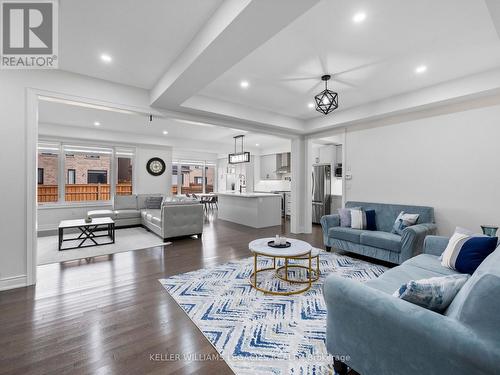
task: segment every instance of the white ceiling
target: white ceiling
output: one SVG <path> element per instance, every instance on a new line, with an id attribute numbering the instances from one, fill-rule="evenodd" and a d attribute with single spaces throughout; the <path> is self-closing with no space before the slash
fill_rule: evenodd
<path id="1" fill-rule="evenodd" d="M 307 119 L 322 115 L 306 106 L 323 87 L 319 78 L 324 73 L 334 73 L 334 78 L 329 87 L 339 93 L 340 110 L 348 108 L 490 69 L 500 67 L 500 40 L 485 3 L 481 0 L 373 0 L 369 1 L 335 0 L 324 0 L 307 12 L 203 89 L 201 95 L 289 116 Z M 353 15 L 362 10 L 367 16 L 364 22 L 357 24 L 352 21 Z M 428 66 L 427 73 L 416 75 L 414 69 L 422 63 Z M 239 87 L 239 82 L 243 79 L 250 81 L 250 87 L 244 90 Z"/>
<path id="2" fill-rule="evenodd" d="M 234 145 L 233 137 L 241 134 L 245 135 L 245 149 L 250 149 L 257 152 L 264 152 L 265 149 L 281 145 L 289 145 L 290 141 L 286 139 L 269 135 L 243 131 L 235 128 L 226 128 L 207 123 L 190 123 L 183 120 L 175 120 L 155 117 L 151 123 L 147 115 L 130 114 L 85 107 L 56 102 L 41 100 L 39 107 L 39 115 L 40 131 L 43 136 L 44 125 L 55 125 L 66 128 L 65 134 L 71 134 L 71 138 L 79 138 L 84 131 L 87 135 L 90 130 L 94 139 L 100 139 L 100 135 L 106 132 L 110 132 L 128 135 L 131 143 L 136 142 L 137 137 L 153 139 L 159 144 L 167 144 L 175 147 L 183 141 L 187 141 L 194 145 L 203 144 L 203 152 L 224 153 L 232 152 Z M 186 143 L 182 142 L 181 148 L 186 148 Z M 97 128 L 94 124 L 96 121 L 101 124 Z M 164 130 L 168 131 L 167 135 L 162 134 Z M 70 128 L 71 132 L 67 132 Z"/>
<path id="3" fill-rule="evenodd" d="M 213 121 L 219 125 L 244 127 L 248 130 L 282 136 L 309 134 L 423 109 L 480 96 L 500 89 L 500 0 L 202 0 L 151 0 L 139 2 L 132 0 L 60 0 L 60 65 L 61 69 L 145 89 L 154 110 L 163 111 L 170 120 L 156 126 L 173 126 L 168 136 L 205 139 L 214 142 L 231 136 L 230 131 L 186 127 L 175 128 L 173 118 L 183 115 L 199 121 Z M 319 77 L 324 74 L 334 74 L 329 87 L 339 93 L 339 109 L 326 117 L 307 106 L 323 87 Z M 366 14 L 365 22 L 355 23 L 352 18 L 358 11 Z M 104 64 L 99 57 L 104 52 L 114 57 L 111 64 Z M 415 74 L 415 67 L 426 64 L 428 70 L 422 74 Z M 250 85 L 246 90 L 240 87 L 241 80 L 248 80 Z M 127 127 L 133 134 L 137 128 Z M 141 128 L 141 132 L 154 131 Z"/>
<path id="4" fill-rule="evenodd" d="M 145 1 L 129 0 L 61 0 L 59 14 L 60 26 L 60 61 L 59 65 L 61 69 L 129 85 L 150 89 L 188 44 L 222 2 L 224 0 L 149 0 Z M 99 59 L 103 52 L 113 57 L 113 63 L 105 64 Z"/>

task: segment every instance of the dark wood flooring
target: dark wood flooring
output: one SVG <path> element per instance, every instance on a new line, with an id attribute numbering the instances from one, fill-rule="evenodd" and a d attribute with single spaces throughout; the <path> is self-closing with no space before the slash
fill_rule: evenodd
<path id="1" fill-rule="evenodd" d="M 92 258 L 88 261 L 75 261 L 38 267 L 38 284 L 34 287 L 22 288 L 0 293 L 0 374 L 218 374 L 232 374 L 223 360 L 168 361 L 167 354 L 195 354 L 200 359 L 217 354 L 209 342 L 163 288 L 158 279 L 249 256 L 248 242 L 258 237 L 273 236 L 277 233 L 289 235 L 288 222 L 279 227 L 255 229 L 211 218 L 206 220 L 202 241 L 192 238 L 176 240 L 173 245 Z M 289 236 L 303 239 L 318 247 L 322 247 L 321 227 L 315 225 L 311 235 Z"/>

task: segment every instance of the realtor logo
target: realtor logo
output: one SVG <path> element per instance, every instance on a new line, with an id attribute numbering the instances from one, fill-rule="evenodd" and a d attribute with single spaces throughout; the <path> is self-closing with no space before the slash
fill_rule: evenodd
<path id="1" fill-rule="evenodd" d="M 2 0 L 1 5 L 1 18 L 2 22 L 1 33 L 1 69 L 53 69 L 58 67 L 58 54 L 57 13 L 58 5 L 57 0 L 33 1 L 10 1 Z"/>

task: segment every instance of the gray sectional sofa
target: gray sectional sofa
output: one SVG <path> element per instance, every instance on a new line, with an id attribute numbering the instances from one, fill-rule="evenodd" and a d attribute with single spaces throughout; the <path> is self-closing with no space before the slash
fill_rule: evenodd
<path id="1" fill-rule="evenodd" d="M 172 238 L 192 235 L 196 235 L 201 238 L 203 230 L 203 220 L 204 216 L 203 207 L 198 201 L 190 199 L 180 199 L 168 197 L 164 199 L 161 205 L 161 209 L 154 209 L 146 208 L 146 201 L 148 197 L 155 196 L 161 196 L 161 194 L 140 194 L 124 196 L 118 195 L 114 197 L 112 210 L 96 210 L 88 212 L 88 216 L 92 218 L 101 217 L 110 217 L 115 221 L 116 227 L 138 226 L 142 226 L 151 231 L 159 236 L 165 241 Z"/>
<path id="2" fill-rule="evenodd" d="M 375 210 L 376 231 L 354 229 L 340 226 L 340 218 L 338 214 L 322 216 L 321 221 L 323 232 L 324 243 L 328 251 L 333 248 L 367 256 L 392 263 L 399 264 L 412 257 L 422 252 L 423 243 L 425 236 L 435 234 L 437 228 L 434 222 L 434 212 L 433 207 L 363 202 L 346 202 L 346 208 L 361 207 Z M 420 215 L 417 224 L 404 229 L 402 236 L 390 232 L 395 221 L 401 211 Z"/>
<path id="3" fill-rule="evenodd" d="M 439 258 L 449 242 L 447 237 L 429 236 L 425 239 L 424 254 L 415 257 L 387 271 L 378 278 L 363 283 L 333 275 L 328 276 L 324 285 L 324 293 L 327 309 L 327 349 L 334 357 L 344 359 L 346 363 L 335 362 L 338 374 L 346 374 L 345 364 L 362 374 L 407 375 L 438 374 L 469 375 L 500 374 L 500 264 L 500 246 L 485 259 L 461 289 L 445 312 L 440 314 L 392 296 L 399 287 L 408 281 L 457 274 L 454 270 L 441 266 Z"/>

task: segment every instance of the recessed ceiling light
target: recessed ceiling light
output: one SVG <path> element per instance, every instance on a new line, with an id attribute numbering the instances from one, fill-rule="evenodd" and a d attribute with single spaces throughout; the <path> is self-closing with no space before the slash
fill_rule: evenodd
<path id="1" fill-rule="evenodd" d="M 165 135 L 169 134 L 168 133 L 168 131 L 164 130 L 163 133 Z"/>
<path id="2" fill-rule="evenodd" d="M 312 103 L 308 103 L 308 108 L 312 108 L 310 109 L 314 108 L 314 103 L 310 102 Z"/>
<path id="3" fill-rule="evenodd" d="M 112 57 L 110 55 L 106 54 L 101 54 L 101 56 L 100 56 L 102 61 L 106 63 L 108 63 L 112 62 Z"/>
<path id="4" fill-rule="evenodd" d="M 366 13 L 362 12 L 357 12 L 353 17 L 353 22 L 357 23 L 361 23 L 362 22 L 366 19 Z"/>
<path id="5" fill-rule="evenodd" d="M 245 80 L 244 80 L 240 82 L 240 86 L 243 88 L 248 88 L 249 86 L 249 82 Z"/>
<path id="6" fill-rule="evenodd" d="M 94 127 L 95 126 L 97 127 L 101 125 L 101 123 L 97 121 L 95 121 L 94 123 Z"/>
<path id="7" fill-rule="evenodd" d="M 254 145 L 257 147 L 259 147 L 261 145 L 257 143 L 257 144 Z"/>
<path id="8" fill-rule="evenodd" d="M 415 69 L 415 71 L 418 75 L 419 74 L 426 72 L 427 68 L 427 66 L 423 65 L 421 65 L 419 66 Z"/>

